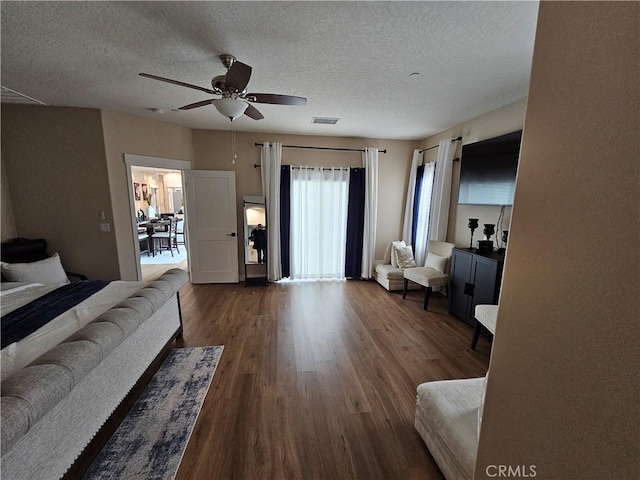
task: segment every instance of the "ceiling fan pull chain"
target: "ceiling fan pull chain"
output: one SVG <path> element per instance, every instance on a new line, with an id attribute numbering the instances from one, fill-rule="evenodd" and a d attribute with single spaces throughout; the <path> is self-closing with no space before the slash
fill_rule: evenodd
<path id="1" fill-rule="evenodd" d="M 233 119 L 231 120 L 232 134 L 232 153 L 233 157 L 232 164 L 236 163 L 237 156 L 236 137 L 235 127 L 233 123 Z"/>

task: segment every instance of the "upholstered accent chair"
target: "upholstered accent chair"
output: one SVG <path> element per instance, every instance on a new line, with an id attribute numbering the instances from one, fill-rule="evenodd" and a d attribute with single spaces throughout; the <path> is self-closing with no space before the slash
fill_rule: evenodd
<path id="1" fill-rule="evenodd" d="M 491 333 L 492 335 L 495 334 L 498 310 L 498 305 L 484 305 L 480 304 L 475 307 L 474 315 L 476 322 L 475 328 L 470 348 L 475 349 L 482 329 L 483 327 Z"/>
<path id="2" fill-rule="evenodd" d="M 405 268 L 403 275 L 404 279 L 403 286 L 403 299 L 405 298 L 409 287 L 409 281 L 418 284 L 426 288 L 423 304 L 424 310 L 427 310 L 431 292 L 434 287 L 445 287 L 448 297 L 449 273 L 449 265 L 453 249 L 456 246 L 452 243 L 441 241 L 429 241 L 427 258 L 424 267 Z"/>

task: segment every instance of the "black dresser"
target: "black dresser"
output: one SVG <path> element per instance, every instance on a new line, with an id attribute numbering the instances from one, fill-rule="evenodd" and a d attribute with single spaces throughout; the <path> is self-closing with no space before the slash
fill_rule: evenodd
<path id="1" fill-rule="evenodd" d="M 480 253 L 475 249 L 454 248 L 451 261 L 450 298 L 449 312 L 471 326 L 475 326 L 474 314 L 475 306 L 479 304 L 498 304 L 504 259 L 504 253 L 493 252 L 489 253 Z"/>

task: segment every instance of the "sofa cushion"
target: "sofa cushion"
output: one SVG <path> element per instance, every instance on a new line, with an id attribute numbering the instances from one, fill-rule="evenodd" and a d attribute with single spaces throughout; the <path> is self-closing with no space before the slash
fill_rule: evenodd
<path id="1" fill-rule="evenodd" d="M 448 274 L 439 272 L 438 270 L 426 267 L 417 267 L 415 268 L 409 268 L 404 270 L 404 278 L 412 281 L 426 287 L 445 286 L 448 284 L 449 278 Z"/>
<path id="2" fill-rule="evenodd" d="M 401 280 L 404 278 L 403 274 L 403 270 L 397 267 L 393 267 L 392 265 L 388 264 L 378 264 L 375 268 L 377 275 L 382 278 L 397 279 Z"/>

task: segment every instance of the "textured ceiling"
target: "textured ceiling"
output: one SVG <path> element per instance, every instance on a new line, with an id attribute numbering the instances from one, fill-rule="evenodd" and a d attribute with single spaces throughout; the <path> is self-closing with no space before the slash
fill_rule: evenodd
<path id="1" fill-rule="evenodd" d="M 521 98 L 527 95 L 538 2 L 99 2 L 6 2 L 1 2 L 1 85 L 52 106 L 90 107 L 118 111 L 194 128 L 209 129 L 230 129 L 230 122 L 210 106 L 188 111 L 173 111 L 180 106 L 209 98 L 206 93 L 137 76 L 141 71 L 210 88 L 211 77 L 226 73 L 217 56 L 227 52 L 254 68 L 248 91 L 304 96 L 309 99 L 305 107 L 254 104 L 266 118 L 257 122 L 245 116 L 233 121 L 237 130 L 402 139 L 420 139 Z M 334 126 L 311 124 L 312 117 L 337 117 L 341 120 Z M 164 109 L 165 115 L 153 114 L 152 109 Z"/>

